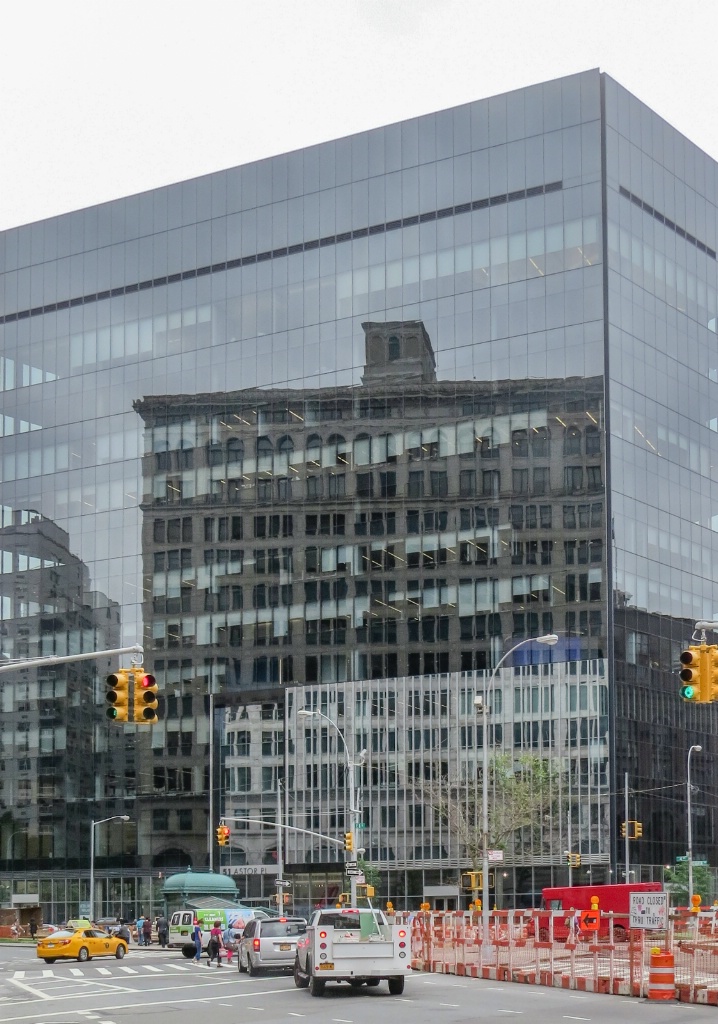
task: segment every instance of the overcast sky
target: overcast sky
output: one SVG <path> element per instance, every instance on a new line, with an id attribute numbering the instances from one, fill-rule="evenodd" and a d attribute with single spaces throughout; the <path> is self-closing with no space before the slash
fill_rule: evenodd
<path id="1" fill-rule="evenodd" d="M 710 154 L 718 159 L 718 7 L 713 0 L 320 0 L 56 0 L 7 0 L 0 9 L 0 229 L 563 75 L 596 67 L 609 73 Z"/>

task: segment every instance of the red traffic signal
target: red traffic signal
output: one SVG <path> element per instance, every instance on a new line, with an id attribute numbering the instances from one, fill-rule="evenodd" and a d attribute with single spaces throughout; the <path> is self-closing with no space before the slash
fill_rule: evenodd
<path id="1" fill-rule="evenodd" d="M 155 676 L 137 669 L 134 674 L 134 723 L 154 725 L 159 721 L 156 712 L 158 705 L 157 693 L 158 689 Z"/>

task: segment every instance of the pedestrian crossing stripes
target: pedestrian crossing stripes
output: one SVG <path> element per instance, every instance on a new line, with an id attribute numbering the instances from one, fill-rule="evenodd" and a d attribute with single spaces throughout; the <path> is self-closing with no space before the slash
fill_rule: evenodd
<path id="1" fill-rule="evenodd" d="M 166 964 L 161 967 L 147 964 L 142 964 L 133 967 L 124 965 L 113 965 L 113 969 L 103 966 L 87 965 L 82 968 L 64 966 L 54 969 L 47 968 L 36 970 L 15 970 L 12 975 L 13 980 L 31 980 L 41 978 L 54 978 L 63 977 L 90 978 L 100 976 L 108 977 L 117 976 L 117 972 L 129 975 L 140 975 L 146 972 L 153 974 L 166 974 L 172 971 L 189 972 L 191 967 L 179 964 Z"/>

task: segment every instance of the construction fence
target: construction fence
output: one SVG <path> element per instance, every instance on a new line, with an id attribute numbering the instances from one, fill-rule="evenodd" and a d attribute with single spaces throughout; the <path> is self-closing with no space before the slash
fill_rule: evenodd
<path id="1" fill-rule="evenodd" d="M 589 932 L 576 917 L 563 911 L 491 911 L 487 937 L 484 943 L 481 911 L 398 913 L 395 920 L 410 927 L 412 966 L 416 970 L 604 993 L 718 1005 L 718 908 L 697 913 L 672 909 L 667 929 L 661 931 L 625 928 L 626 916 L 599 912 L 599 920 Z"/>

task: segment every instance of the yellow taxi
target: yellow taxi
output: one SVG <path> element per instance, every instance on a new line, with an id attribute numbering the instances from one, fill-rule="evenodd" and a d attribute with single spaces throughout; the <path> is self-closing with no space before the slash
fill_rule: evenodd
<path id="1" fill-rule="evenodd" d="M 127 944 L 125 940 L 96 928 L 82 927 L 82 928 L 58 930 L 37 942 L 37 956 L 50 965 L 59 959 L 76 959 L 82 963 L 98 956 L 113 956 L 121 960 L 127 952 Z"/>

